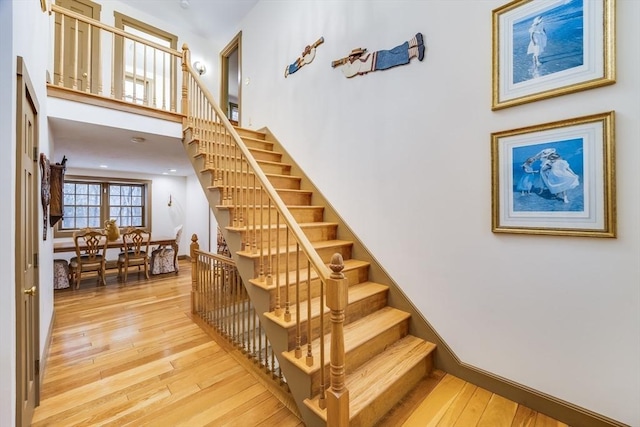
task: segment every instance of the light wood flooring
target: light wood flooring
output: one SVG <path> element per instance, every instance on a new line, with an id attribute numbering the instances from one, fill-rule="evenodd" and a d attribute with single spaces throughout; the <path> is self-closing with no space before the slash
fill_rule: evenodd
<path id="1" fill-rule="evenodd" d="M 240 427 L 303 426 L 302 422 L 251 373 L 191 320 L 189 313 L 191 279 L 190 262 L 180 261 L 180 275 L 153 276 L 149 281 L 132 271 L 127 284 L 117 282 L 114 270 L 107 273 L 107 286 L 97 287 L 94 278 L 83 279 L 79 290 L 55 290 L 55 318 L 39 408 L 35 412 L 32 426 L 236 426 Z M 380 422 L 378 427 L 471 427 L 475 426 L 490 427 L 567 427 L 562 423 L 443 372 L 435 371 L 430 377 L 422 381 L 403 403 Z"/>
<path id="2" fill-rule="evenodd" d="M 33 426 L 255 426 L 303 426 L 302 422 L 259 381 L 189 318 L 191 281 L 190 262 L 180 261 L 180 275 L 171 274 L 153 277 L 148 281 L 132 270 L 127 284 L 118 283 L 113 269 L 107 273 L 107 286 L 97 287 L 95 278 L 82 279 L 80 290 L 55 290 L 55 318 L 40 403 L 34 414 Z"/>

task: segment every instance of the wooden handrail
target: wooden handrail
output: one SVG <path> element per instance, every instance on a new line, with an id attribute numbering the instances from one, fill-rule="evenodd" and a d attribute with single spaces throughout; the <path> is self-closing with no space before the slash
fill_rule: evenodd
<path id="1" fill-rule="evenodd" d="M 212 184 L 219 186 L 221 204 L 233 209 L 230 218 L 230 226 L 244 229 L 243 242 L 248 254 L 258 255 L 254 278 L 268 286 L 273 284 L 274 263 L 276 273 L 275 290 L 277 296 L 271 309 L 276 317 L 287 317 L 287 309 L 283 310 L 280 305 L 280 258 L 285 255 L 287 270 L 289 257 L 293 257 L 296 264 L 296 277 L 294 282 L 296 313 L 294 353 L 297 359 L 303 358 L 302 337 L 306 338 L 306 356 L 304 360 L 307 366 L 315 366 L 312 344 L 315 333 L 319 333 L 319 382 L 321 393 L 319 403 L 321 408 L 326 408 L 329 425 L 347 426 L 349 419 L 349 393 L 345 386 L 345 358 L 343 326 L 347 301 L 348 280 L 343 277 L 332 277 L 328 268 L 285 204 L 241 137 L 200 79 L 199 75 L 191 65 L 189 47 L 185 44 L 183 48 L 183 111 L 186 116 L 185 128 L 191 129 L 193 139 L 197 141 L 198 153 L 204 155 L 204 167 L 212 171 Z M 326 391 L 324 321 L 325 289 L 327 301 L 331 301 L 331 331 L 330 390 Z M 312 323 L 312 276 L 312 268 L 320 282 L 319 295 L 319 326 L 316 331 Z M 301 313 L 300 286 L 306 281 L 306 327 L 303 334 L 301 326 Z M 284 250 L 280 247 L 281 219 L 284 226 L 286 245 Z M 253 209 L 253 221 L 243 218 L 243 209 Z M 300 267 L 306 271 L 306 278 L 301 282 Z M 287 273 L 287 284 L 284 293 L 288 296 L 290 292 Z M 293 239 L 294 250 L 289 245 L 290 234 Z M 272 209 L 276 213 L 275 224 L 272 220 Z M 256 218 L 256 209 L 260 209 L 259 218 Z M 254 194 L 251 203 L 249 192 Z"/>
<path id="2" fill-rule="evenodd" d="M 213 97 L 201 80 L 198 74 L 191 65 L 189 59 L 189 53 L 187 53 L 183 62 L 183 69 L 187 70 L 191 76 L 196 82 L 205 97 L 219 118 L 225 129 L 232 137 L 236 146 L 244 156 L 252 171 L 258 179 L 260 184 L 274 204 L 277 210 L 283 218 L 287 226 L 291 229 L 296 241 L 298 242 L 309 261 L 320 277 L 325 284 L 330 275 L 329 270 L 315 250 L 306 236 L 256 161 L 225 114 L 216 103 Z M 188 52 L 188 46 L 184 43 L 183 51 Z"/>

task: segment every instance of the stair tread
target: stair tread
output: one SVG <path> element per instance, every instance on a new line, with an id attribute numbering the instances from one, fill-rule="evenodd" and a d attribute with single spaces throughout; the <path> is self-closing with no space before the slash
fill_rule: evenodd
<path id="1" fill-rule="evenodd" d="M 246 147 L 250 150 L 248 151 L 256 152 L 260 152 L 266 154 L 271 154 L 282 155 L 282 153 L 272 150 L 262 149 L 264 148 L 250 147 Z M 256 138 L 249 138 L 256 141 L 264 142 L 268 142 L 267 141 L 259 140 L 254 139 Z"/>
<path id="2" fill-rule="evenodd" d="M 291 164 L 287 163 L 274 161 L 270 160 L 265 160 L 255 159 L 257 163 L 275 165 L 280 166 L 284 166 L 290 168 L 291 168 Z"/>
<path id="3" fill-rule="evenodd" d="M 409 318 L 410 314 L 392 307 L 387 306 L 358 320 L 344 326 L 344 343 L 345 353 L 365 343 L 385 330 L 389 329 Z M 306 366 L 305 355 L 307 351 L 307 346 L 303 344 L 303 357 L 298 360 L 295 356 L 295 350 L 282 352 L 285 357 L 304 372 L 310 374 L 320 369 L 320 340 L 319 338 L 312 341 L 311 352 L 313 356 L 313 364 L 310 366 Z M 324 336 L 325 344 L 325 365 L 329 364 L 329 356 L 331 336 L 329 334 Z"/>
<path id="4" fill-rule="evenodd" d="M 259 159 L 253 158 L 258 163 L 266 163 L 274 165 L 291 167 L 291 163 L 280 162 L 273 160 Z M 244 156 L 225 154 L 217 156 L 225 161 L 229 162 L 233 160 L 238 161 L 242 161 L 244 158 Z M 270 150 L 265 150 L 261 148 L 247 147 L 248 150 L 251 151 L 259 152 L 263 154 L 275 155 L 277 156 L 282 154 L 276 151 Z M 207 156 L 207 152 L 198 152 L 193 155 L 194 158 L 203 157 Z"/>
<path id="5" fill-rule="evenodd" d="M 346 375 L 345 386 L 349 391 L 350 401 L 350 418 L 354 417 L 369 405 L 384 391 L 392 385 L 396 378 L 401 377 L 432 352 L 436 348 L 435 344 L 414 336 L 408 335 L 390 346 L 381 353 L 377 355 L 350 374 Z M 326 420 L 326 411 L 317 409 L 318 403 L 318 396 L 305 401 L 309 407 L 317 407 L 313 410 Z"/>
<path id="6" fill-rule="evenodd" d="M 295 175 L 289 175 L 279 174 L 271 172 L 266 172 L 262 171 L 266 177 L 279 178 L 283 178 L 293 180 L 299 180 L 303 179 L 299 176 Z M 203 169 L 201 169 L 200 173 L 212 172 L 216 171 L 214 167 L 207 167 Z M 239 172 L 231 172 L 234 173 L 241 174 L 239 173 L 253 175 L 253 172 L 241 171 L 243 172 L 237 171 Z"/>
<path id="7" fill-rule="evenodd" d="M 381 292 L 386 292 L 389 286 L 373 282 L 364 282 L 348 287 L 348 303 L 354 303 Z M 264 315 L 275 323 L 284 328 L 290 328 L 296 326 L 296 317 L 297 310 L 295 305 L 291 305 L 290 309 L 292 320 L 288 322 L 284 320 L 284 317 L 278 317 L 272 312 L 265 313 Z M 319 296 L 311 299 L 311 311 L 312 318 L 318 317 L 320 312 Z M 300 321 L 303 322 L 308 319 L 308 300 L 300 301 Z M 325 304 L 324 309 L 325 314 L 331 311 Z"/>
<path id="8" fill-rule="evenodd" d="M 344 260 L 343 259 L 344 267 L 342 271 L 344 273 L 360 268 L 370 266 L 369 262 L 356 259 L 348 259 Z M 256 278 L 248 281 L 252 284 L 266 290 L 272 290 L 276 288 L 276 281 L 275 278 L 269 286 L 266 282 L 266 280 L 263 282 Z M 284 272 L 279 274 L 281 287 L 286 284 L 287 274 L 289 275 L 289 283 L 294 284 L 296 279 L 296 271 L 291 271 L 289 272 Z M 302 283 L 307 280 L 307 269 L 304 269 L 299 272 L 299 279 Z M 311 274 L 311 280 L 317 279 L 318 275 L 316 271 L 312 269 Z M 329 269 L 329 263 L 325 264 Z M 352 286 L 355 284 L 349 284 Z"/>
<path id="9" fill-rule="evenodd" d="M 262 205 L 246 205 L 242 206 L 232 205 L 216 205 L 217 210 L 218 209 L 244 208 L 251 209 L 268 209 L 267 203 Z M 320 209 L 324 209 L 325 207 L 321 205 L 287 205 L 289 210 L 293 209 L 312 210 Z M 271 209 L 276 209 L 273 205 Z"/>
<path id="10" fill-rule="evenodd" d="M 309 194 L 313 193 L 312 191 L 300 189 L 290 189 L 282 188 L 284 189 L 276 188 L 276 192 L 288 192 L 304 194 Z M 206 187 L 210 190 L 219 190 L 225 186 L 221 185 L 213 185 Z M 244 191 L 248 190 L 252 190 L 251 188 L 247 187 L 239 187 L 239 190 L 243 190 Z"/>
<path id="11" fill-rule="evenodd" d="M 296 224 L 302 229 L 317 228 L 338 226 L 338 223 L 334 222 L 318 221 L 320 222 L 302 222 Z M 259 230 L 266 230 L 287 229 L 286 224 L 281 223 L 279 226 L 275 224 L 268 224 L 260 225 L 256 228 Z M 230 226 L 225 226 L 227 230 L 236 232 L 247 231 L 245 226 L 238 227 Z M 253 227 L 250 228 L 253 230 Z"/>
<path id="12" fill-rule="evenodd" d="M 321 249 L 334 247 L 339 246 L 350 246 L 354 243 L 352 241 L 340 240 L 325 240 L 319 241 L 310 242 L 313 248 L 317 250 Z M 296 251 L 296 244 L 292 245 L 288 245 L 290 247 L 282 246 L 279 248 L 272 248 L 272 253 L 278 253 L 282 254 L 287 253 L 292 253 Z M 237 251 L 236 254 L 252 259 L 256 259 L 260 257 L 260 251 L 257 251 L 257 253 L 253 253 L 250 251 L 243 250 L 241 251 Z"/>

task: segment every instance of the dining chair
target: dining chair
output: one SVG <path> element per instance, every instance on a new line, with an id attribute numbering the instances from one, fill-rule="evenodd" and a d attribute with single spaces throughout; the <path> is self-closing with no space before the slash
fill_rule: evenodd
<path id="1" fill-rule="evenodd" d="M 123 246 L 123 251 L 119 254 L 117 262 L 118 270 L 118 278 L 127 282 L 128 270 L 130 266 L 138 266 L 138 271 L 143 265 L 146 279 L 149 279 L 149 243 L 151 239 L 151 235 L 149 231 L 138 228 L 128 228 L 121 234 Z M 124 269 L 124 278 L 123 276 Z"/>
<path id="2" fill-rule="evenodd" d="M 173 272 L 177 274 L 179 268 L 177 262 L 175 262 L 183 227 L 182 224 L 174 228 L 175 243 L 174 247 L 162 245 L 153 250 L 151 254 L 151 274 L 155 275 Z"/>
<path id="3" fill-rule="evenodd" d="M 108 240 L 106 234 L 101 230 L 85 228 L 74 232 L 73 238 L 75 247 L 76 256 L 71 258 L 69 262 L 71 277 L 76 289 L 78 289 L 82 276 L 82 272 L 96 271 L 98 275 L 98 282 L 106 285 L 105 275 L 106 265 L 106 252 Z"/>

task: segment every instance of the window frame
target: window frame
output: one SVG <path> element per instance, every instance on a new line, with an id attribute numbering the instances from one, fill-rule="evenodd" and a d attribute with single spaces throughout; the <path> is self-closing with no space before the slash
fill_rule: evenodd
<path id="1" fill-rule="evenodd" d="M 143 187 L 143 200 L 142 213 L 143 225 L 140 227 L 152 232 L 152 181 L 150 180 L 123 178 L 99 177 L 71 175 L 65 175 L 64 183 L 71 182 L 75 183 L 98 184 L 101 186 L 101 198 L 99 228 L 103 229 L 105 221 L 111 218 L 110 213 L 109 185 L 139 185 Z M 54 238 L 72 237 L 74 232 L 80 229 L 62 229 L 63 220 L 58 222 L 54 228 Z M 118 228 L 123 228 L 119 223 Z"/>
<path id="2" fill-rule="evenodd" d="M 138 31 L 143 32 L 157 38 L 162 39 L 169 43 L 170 49 L 177 50 L 178 44 L 178 36 L 116 11 L 114 13 L 115 27 L 126 32 L 125 27 L 130 27 Z M 156 80 L 140 75 L 137 71 L 124 73 L 124 47 L 125 43 L 122 35 L 115 38 L 115 52 L 114 56 L 115 76 L 115 95 L 116 99 L 125 100 L 124 85 L 124 79 L 135 74 L 135 81 L 139 77 L 146 82 Z M 178 62 L 176 58 L 172 58 L 169 64 L 169 105 L 165 106 L 167 110 L 175 111 L 177 96 L 177 74 L 179 70 Z M 152 106 L 149 98 L 147 102 L 139 105 Z"/>

